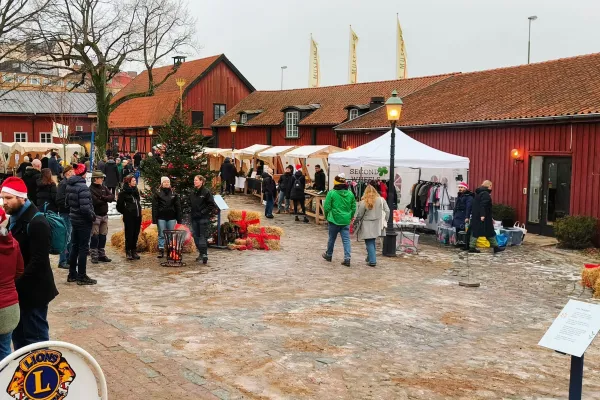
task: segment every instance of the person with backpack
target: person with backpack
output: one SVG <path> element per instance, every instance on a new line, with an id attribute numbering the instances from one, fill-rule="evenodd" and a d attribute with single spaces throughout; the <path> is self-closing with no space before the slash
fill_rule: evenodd
<path id="1" fill-rule="evenodd" d="M 207 238 L 211 215 L 215 209 L 215 205 L 213 195 L 205 185 L 206 178 L 198 174 L 194 179 L 194 187 L 190 196 L 192 227 L 194 241 L 199 254 L 195 261 L 199 262 L 201 261 L 206 265 L 208 261 L 208 247 Z"/>
<path id="2" fill-rule="evenodd" d="M 156 224 L 158 228 L 158 247 L 159 253 L 158 258 L 164 258 L 165 239 L 164 234 L 164 230 L 174 230 L 177 223 L 181 224 L 182 216 L 180 196 L 173 191 L 169 178 L 164 175 L 161 179 L 161 185 L 158 191 L 154 194 L 152 204 L 152 216 L 153 224 Z"/>
<path id="3" fill-rule="evenodd" d="M 47 317 L 49 303 L 59 294 L 55 284 L 49 256 L 51 252 L 52 234 L 49 222 L 31 201 L 27 197 L 27 187 L 22 179 L 14 177 L 9 177 L 2 183 L 0 194 L 5 212 L 11 216 L 8 225 L 13 238 L 18 242 L 20 250 L 24 263 L 24 273 L 15 282 L 18 295 L 20 312 L 20 320 L 12 335 L 13 346 L 15 351 L 27 345 L 49 340 L 49 328 Z"/>
<path id="4" fill-rule="evenodd" d="M 92 225 L 92 234 L 90 242 L 90 251 L 91 263 L 96 264 L 99 262 L 111 262 L 112 260 L 106 256 L 105 249 L 108 230 L 108 203 L 113 202 L 115 198 L 110 189 L 103 185 L 105 174 L 97 170 L 92 173 L 92 183 L 90 189 L 95 216 L 95 219 Z"/>
<path id="5" fill-rule="evenodd" d="M 56 201 L 58 208 L 58 213 L 65 223 L 67 243 L 65 247 L 65 250 L 60 253 L 58 268 L 63 269 L 69 269 L 68 261 L 70 257 L 71 243 L 72 227 L 69 215 L 69 208 L 66 202 L 66 190 L 68 179 L 74 175 L 73 165 L 65 165 L 63 173 L 64 179 L 59 184 L 57 190 Z"/>
<path id="6" fill-rule="evenodd" d="M 278 184 L 278 193 L 279 191 L 278 200 L 278 207 L 277 214 L 281 214 L 282 208 L 286 214 L 290 211 L 290 201 L 289 196 L 291 188 L 293 177 L 293 167 L 290 165 L 286 166 L 284 174 L 280 176 Z"/>
<path id="7" fill-rule="evenodd" d="M 77 164 L 74 170 L 76 174 L 69 178 L 67 183 L 65 200 L 69 207 L 69 217 L 72 225 L 71 248 L 69 263 L 69 274 L 66 282 L 77 282 L 78 285 L 93 285 L 98 282 L 87 275 L 87 257 L 89 250 L 89 246 L 93 223 L 95 219 L 90 189 L 87 185 L 84 177 L 86 173 L 86 169 L 84 164 Z"/>
<path id="8" fill-rule="evenodd" d="M 13 237 L 11 233 L 5 227 L 0 227 L 0 358 L 5 359 L 11 352 L 11 342 L 13 330 L 17 327 L 20 317 L 20 312 L 18 294 L 16 290 L 15 281 L 23 274 L 24 268 L 24 263 L 18 242 Z M 0 225 L 7 219 L 4 209 L 0 208 Z"/>
<path id="9" fill-rule="evenodd" d="M 141 259 L 137 252 L 137 243 L 140 232 L 142 220 L 142 210 L 139 193 L 136 180 L 132 173 L 124 178 L 123 184 L 123 188 L 118 196 L 116 208 L 118 212 L 123 215 L 126 257 L 128 261 L 135 260 Z"/>
<path id="10" fill-rule="evenodd" d="M 57 198 L 57 188 L 56 184 L 52 178 L 52 174 L 50 168 L 42 169 L 40 178 L 38 178 L 37 183 L 37 193 L 36 197 L 37 201 L 36 204 L 39 210 L 44 211 L 50 211 L 57 212 L 58 210 L 56 198 Z"/>
<path id="11" fill-rule="evenodd" d="M 326 251 L 322 256 L 326 261 L 331 262 L 333 254 L 335 242 L 338 234 L 341 236 L 344 250 L 344 260 L 341 264 L 350 268 L 351 250 L 350 231 L 349 226 L 356 211 L 356 202 L 353 192 L 349 192 L 344 173 L 337 175 L 334 179 L 334 189 L 328 192 L 323 206 L 325 217 L 328 222 L 329 237 Z"/>
<path id="12" fill-rule="evenodd" d="M 308 223 L 309 221 L 306 215 L 305 196 L 304 192 L 306 184 L 306 179 L 302 172 L 302 167 L 299 163 L 296 167 L 296 171 L 293 176 L 292 183 L 290 189 L 290 193 L 289 197 L 293 202 L 294 207 L 295 221 L 299 221 L 298 212 L 298 206 L 300 206 L 304 217 L 303 222 Z"/>

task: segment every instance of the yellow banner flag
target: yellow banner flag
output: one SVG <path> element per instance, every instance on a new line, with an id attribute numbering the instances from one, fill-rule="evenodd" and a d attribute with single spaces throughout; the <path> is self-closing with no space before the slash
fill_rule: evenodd
<path id="1" fill-rule="evenodd" d="M 310 56 L 309 59 L 309 82 L 308 87 L 320 87 L 320 65 L 318 47 L 318 43 L 313 39 L 311 34 Z"/>
<path id="2" fill-rule="evenodd" d="M 349 55 L 349 75 L 348 82 L 351 84 L 357 83 L 358 79 L 357 78 L 357 46 L 359 39 L 355 32 L 354 32 L 350 25 L 350 32 Z"/>
<path id="3" fill-rule="evenodd" d="M 397 59 L 396 63 L 397 65 L 397 69 L 396 74 L 398 79 L 407 79 L 407 58 L 405 44 L 403 38 L 402 31 L 399 20 L 397 15 Z"/>

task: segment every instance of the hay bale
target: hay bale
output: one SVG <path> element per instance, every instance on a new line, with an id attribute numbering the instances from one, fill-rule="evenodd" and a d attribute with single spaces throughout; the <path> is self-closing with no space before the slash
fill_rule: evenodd
<path id="1" fill-rule="evenodd" d="M 136 251 L 141 253 L 142 252 L 147 252 L 148 250 L 147 235 L 145 232 L 141 232 L 138 237 L 138 240 L 136 246 Z"/>
<path id="2" fill-rule="evenodd" d="M 157 253 L 158 251 L 158 231 L 156 228 L 152 230 L 152 226 L 148 228 L 143 232 L 146 236 L 146 241 L 149 253 Z"/>
<path id="3" fill-rule="evenodd" d="M 124 232 L 122 229 L 121 231 L 115 232 L 111 237 L 111 246 L 116 248 L 120 250 L 124 249 Z"/>
<path id="4" fill-rule="evenodd" d="M 600 275 L 600 267 L 595 267 L 597 268 L 585 268 L 582 270 L 582 274 L 581 283 L 583 287 L 594 288 L 596 287 L 596 284 Z"/>
<path id="5" fill-rule="evenodd" d="M 281 250 L 281 243 L 280 241 L 281 237 L 284 233 L 283 229 L 273 226 L 269 226 L 261 227 L 254 225 L 248 226 L 248 238 L 252 247 L 252 248 L 260 250 Z M 260 235 L 267 235 L 268 237 L 262 239 L 258 237 Z M 264 245 L 261 243 L 264 242 Z"/>
<path id="6" fill-rule="evenodd" d="M 196 252 L 195 243 L 194 245 L 193 241 L 185 244 L 184 243 L 183 253 L 191 254 Z"/>
<path id="7" fill-rule="evenodd" d="M 143 209 L 142 212 L 142 223 L 149 221 L 152 221 L 152 210 L 150 209 Z"/>
<path id="8" fill-rule="evenodd" d="M 595 283 L 595 286 L 593 287 L 594 293 L 593 297 L 596 298 L 600 298 L 600 279 L 597 279 Z"/>
<path id="9" fill-rule="evenodd" d="M 240 228 L 240 234 L 245 235 L 247 232 L 247 227 L 260 224 L 260 218 L 261 214 L 259 212 L 238 210 L 230 210 L 228 216 L 228 220 Z M 244 211 L 245 213 L 245 218 L 242 218 Z"/>

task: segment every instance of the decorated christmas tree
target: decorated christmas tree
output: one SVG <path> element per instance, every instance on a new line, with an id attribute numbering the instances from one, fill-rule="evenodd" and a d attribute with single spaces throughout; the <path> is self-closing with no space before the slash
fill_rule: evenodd
<path id="1" fill-rule="evenodd" d="M 189 196 L 194 186 L 193 180 L 196 175 L 201 175 L 205 177 L 207 186 L 212 190 L 211 183 L 215 173 L 209 169 L 209 164 L 203 150 L 206 140 L 194 125 L 189 125 L 176 114 L 171 121 L 159 130 L 157 137 L 161 152 L 162 164 L 157 161 L 156 157 L 148 157 L 144 160 L 142 175 L 145 181 L 145 189 L 142 194 L 144 205 L 150 208 L 153 195 L 159 187 L 161 177 L 166 176 L 170 178 L 172 187 L 181 197 L 183 214 L 188 215 L 190 211 Z"/>

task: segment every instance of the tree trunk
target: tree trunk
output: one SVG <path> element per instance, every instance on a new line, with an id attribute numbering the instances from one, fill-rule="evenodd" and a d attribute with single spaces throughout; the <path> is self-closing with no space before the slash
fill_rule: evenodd
<path id="1" fill-rule="evenodd" d="M 99 157 L 103 157 L 106 151 L 109 133 L 108 120 L 110 112 L 110 101 L 108 97 L 108 91 L 106 85 L 106 76 L 104 71 L 102 69 L 100 76 L 96 76 L 98 82 L 94 82 L 96 93 L 97 115 L 97 124 L 95 140 L 96 153 Z"/>

